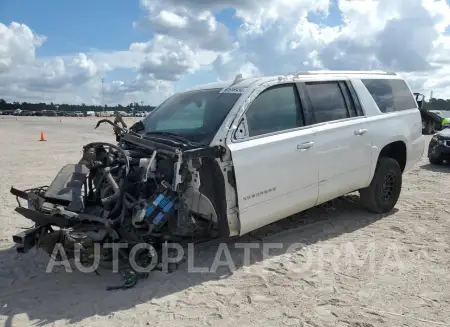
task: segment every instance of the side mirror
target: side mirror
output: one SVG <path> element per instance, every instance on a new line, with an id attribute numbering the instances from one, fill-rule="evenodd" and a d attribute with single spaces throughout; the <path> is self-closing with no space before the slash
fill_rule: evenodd
<path id="1" fill-rule="evenodd" d="M 247 126 L 245 120 L 241 120 L 241 121 L 238 126 L 235 132 L 234 138 L 237 140 L 239 140 L 244 139 L 247 134 Z"/>
<path id="2" fill-rule="evenodd" d="M 424 95 L 419 93 L 414 93 L 415 98 L 419 109 L 422 109 L 424 100 Z"/>
<path id="3" fill-rule="evenodd" d="M 417 100 L 418 108 L 421 109 L 422 109 L 423 105 L 423 100 Z"/>

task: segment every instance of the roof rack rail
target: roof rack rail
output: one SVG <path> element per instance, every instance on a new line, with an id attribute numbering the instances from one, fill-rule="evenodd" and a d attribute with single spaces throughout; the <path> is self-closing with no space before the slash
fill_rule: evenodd
<path id="1" fill-rule="evenodd" d="M 341 70 L 317 70 L 313 71 L 303 71 L 294 73 L 294 75 L 325 74 L 368 74 L 389 75 L 398 75 L 394 72 L 391 72 L 375 70 L 371 71 L 363 71 L 351 70 L 347 71 Z"/>

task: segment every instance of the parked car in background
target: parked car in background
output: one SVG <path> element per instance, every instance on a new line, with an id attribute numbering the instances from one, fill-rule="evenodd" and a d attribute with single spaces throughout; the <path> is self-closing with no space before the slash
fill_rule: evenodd
<path id="1" fill-rule="evenodd" d="M 54 117 L 52 116 L 57 116 L 57 114 L 55 110 L 42 110 L 42 115 L 45 116 L 49 116 Z"/>
<path id="2" fill-rule="evenodd" d="M 446 123 L 448 124 L 444 124 L 442 130 L 434 134 L 428 146 L 428 158 L 430 163 L 435 165 L 439 165 L 446 161 L 450 160 L 450 123 Z"/>
<path id="3" fill-rule="evenodd" d="M 144 117 L 148 114 L 146 112 L 140 111 L 135 113 L 135 117 Z"/>

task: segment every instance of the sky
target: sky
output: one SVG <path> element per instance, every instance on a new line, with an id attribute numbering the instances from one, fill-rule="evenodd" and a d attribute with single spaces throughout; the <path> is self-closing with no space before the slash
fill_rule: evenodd
<path id="1" fill-rule="evenodd" d="M 195 85 L 231 79 L 241 72 L 244 77 L 281 74 L 320 69 L 384 70 L 397 72 L 405 78 L 414 91 L 440 98 L 450 98 L 450 0 L 163 0 L 66 0 L 0 0 L 0 97 L 8 101 L 111 105 L 137 102 L 155 106 L 172 94 Z"/>

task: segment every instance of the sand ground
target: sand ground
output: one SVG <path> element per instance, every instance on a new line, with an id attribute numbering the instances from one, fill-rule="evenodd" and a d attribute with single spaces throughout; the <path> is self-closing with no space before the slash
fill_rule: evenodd
<path id="1" fill-rule="evenodd" d="M 0 300 L 0 322 L 5 326 L 216 326 L 346 326 L 357 327 L 388 326 L 450 326 L 450 196 L 450 166 L 434 167 L 428 164 L 426 157 L 411 171 L 404 175 L 403 192 L 394 212 L 384 216 L 369 214 L 358 206 L 356 196 L 349 196 L 289 218 L 251 234 L 243 240 L 255 242 L 282 242 L 285 250 L 271 249 L 269 258 L 263 258 L 260 250 L 252 250 L 250 264 L 244 265 L 242 250 L 234 249 L 234 243 L 228 244 L 236 269 L 232 274 L 226 268 L 208 273 L 188 273 L 187 263 L 171 274 L 156 271 L 131 290 L 108 292 L 104 287 L 119 280 L 117 276 L 103 271 L 100 276 L 78 272 L 66 273 L 62 268 L 50 274 L 45 272 L 48 261 L 46 256 L 35 251 L 19 256 L 12 247 L 11 236 L 21 228 L 31 226 L 30 222 L 14 213 L 15 198 L 8 193 L 11 185 L 22 188 L 48 184 L 63 164 L 78 162 L 83 144 L 93 141 L 113 141 L 112 129 L 106 125 L 94 130 L 96 119 L 80 118 L 32 117 L 0 117 Z M 217 247 L 197 249 L 195 256 L 195 267 L 212 267 Z M 295 243 L 305 244 L 301 249 L 286 251 L 286 247 Z M 40 131 L 45 132 L 46 142 L 38 142 Z"/>

